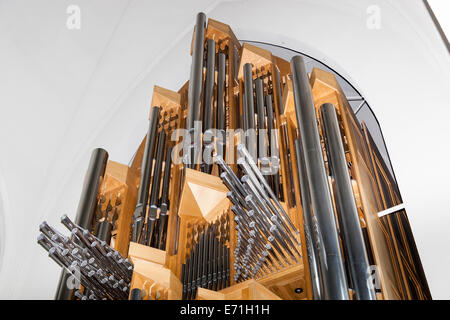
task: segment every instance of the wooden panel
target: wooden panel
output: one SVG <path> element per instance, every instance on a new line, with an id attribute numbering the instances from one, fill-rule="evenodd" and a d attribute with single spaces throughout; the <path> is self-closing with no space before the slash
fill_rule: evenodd
<path id="1" fill-rule="evenodd" d="M 114 248 L 123 256 L 127 256 L 132 217 L 137 199 L 137 189 L 136 182 L 137 178 L 134 170 L 125 165 L 112 161 L 108 161 L 102 185 L 100 186 L 99 193 L 104 195 L 114 203 L 116 198 L 120 196 L 122 202 L 117 223 L 117 229 L 112 232 L 115 233 L 114 242 Z"/>
<path id="2" fill-rule="evenodd" d="M 275 273 L 257 280 L 257 282 L 270 290 L 277 295 L 282 299 L 289 300 L 301 300 L 306 298 L 304 275 L 304 269 L 303 264 L 298 264 Z M 302 288 L 303 292 L 299 294 L 295 292 L 295 288 Z"/>
<path id="3" fill-rule="evenodd" d="M 218 292 L 202 288 L 198 288 L 198 293 L 197 300 L 280 300 L 282 299 L 265 287 L 254 280 L 252 279 L 239 283 L 224 289 Z"/>

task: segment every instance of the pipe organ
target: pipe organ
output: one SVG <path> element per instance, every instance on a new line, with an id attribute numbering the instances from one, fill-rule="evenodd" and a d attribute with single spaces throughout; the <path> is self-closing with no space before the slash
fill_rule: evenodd
<path id="1" fill-rule="evenodd" d="M 149 128 L 129 166 L 108 159 L 108 153 L 102 149 L 94 149 L 87 171 L 75 220 L 63 216 L 60 221 L 71 232 L 67 236 L 45 222 L 40 225 L 38 242 L 63 269 L 55 299 L 99 300 L 106 299 L 155 300 L 266 299 L 319 300 L 432 299 L 405 210 L 400 208 L 385 215 L 379 214 L 402 203 L 398 188 L 364 122 L 360 123 L 333 73 L 315 68 L 308 74 L 302 56 L 294 56 L 289 62 L 249 43 L 240 43 L 229 26 L 198 13 L 191 45 L 192 64 L 189 81 L 175 92 L 155 85 L 149 113 Z"/>

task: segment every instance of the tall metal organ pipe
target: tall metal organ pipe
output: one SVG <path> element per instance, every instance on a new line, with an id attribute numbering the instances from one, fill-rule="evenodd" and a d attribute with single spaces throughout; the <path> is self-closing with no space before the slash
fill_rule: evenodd
<path id="1" fill-rule="evenodd" d="M 321 123 L 324 135 L 327 154 L 328 164 L 334 183 L 334 191 L 340 228 L 343 240 L 344 250 L 346 255 L 350 273 L 357 300 L 375 300 L 376 296 L 373 287 L 368 280 L 368 272 L 369 264 L 358 213 L 354 197 L 349 173 L 337 116 L 334 105 L 327 103 L 322 105 L 320 109 L 322 121 Z"/>
<path id="2" fill-rule="evenodd" d="M 97 195 L 101 180 L 105 173 L 108 158 L 108 154 L 106 150 L 100 148 L 96 148 L 92 152 L 87 172 L 85 177 L 77 210 L 75 219 L 75 223 L 84 228 L 90 230 L 92 226 L 93 216 L 96 208 L 97 200 Z M 61 274 L 55 297 L 55 300 L 68 300 L 72 299 L 74 290 L 68 288 L 67 284 L 71 274 L 63 270 Z"/>
<path id="3" fill-rule="evenodd" d="M 300 186 L 301 201 L 304 225 L 304 230 L 306 243 L 307 255 L 309 266 L 312 289 L 312 295 L 314 300 L 321 300 L 323 297 L 322 281 L 319 270 L 319 249 L 321 244 L 318 241 L 317 236 L 314 231 L 316 231 L 311 210 L 311 201 L 309 188 L 303 156 L 303 150 L 300 137 L 295 140 L 295 148 L 297 165 L 298 179 Z"/>
<path id="4" fill-rule="evenodd" d="M 203 12 L 197 13 L 192 56 L 192 60 L 188 92 L 188 111 L 186 124 L 186 128 L 189 132 L 191 138 L 190 145 L 185 145 L 186 152 L 188 152 L 190 159 L 189 163 L 185 163 L 189 168 L 193 168 L 196 161 L 196 157 L 200 154 L 195 148 L 194 141 L 194 122 L 200 119 L 200 104 L 203 81 L 203 66 L 204 44 L 206 21 L 206 16 Z"/>
<path id="5" fill-rule="evenodd" d="M 324 299 L 331 300 L 349 300 L 348 287 L 339 240 L 336 222 L 328 179 L 325 168 L 315 109 L 305 64 L 301 56 L 294 56 L 291 60 L 291 67 L 295 108 L 296 116 L 304 153 L 305 165 L 310 191 L 312 209 L 314 216 L 317 220 L 320 234 L 320 239 L 323 244 L 325 256 L 321 257 L 320 266 L 321 275 L 324 283 Z"/>
<path id="6" fill-rule="evenodd" d="M 146 211 L 149 193 L 150 181 L 152 170 L 153 159 L 155 150 L 157 132 L 160 108 L 156 106 L 152 107 L 146 141 L 141 167 L 141 174 L 136 207 L 133 214 L 132 237 L 132 241 L 136 242 L 140 242 L 140 237 L 142 233 Z"/>

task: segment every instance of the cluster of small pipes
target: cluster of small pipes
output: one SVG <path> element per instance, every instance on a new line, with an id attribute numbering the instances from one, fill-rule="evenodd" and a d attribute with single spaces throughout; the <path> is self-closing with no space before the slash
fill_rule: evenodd
<path id="1" fill-rule="evenodd" d="M 186 261 L 182 266 L 181 279 L 183 286 L 183 292 L 182 299 L 185 300 L 195 299 L 198 287 L 205 288 L 211 290 L 217 291 L 230 286 L 230 248 L 226 245 L 229 240 L 229 229 L 228 212 L 221 215 L 215 222 L 194 228 L 192 228 L 192 241 L 190 247 L 190 252 L 186 259 Z"/>
<path id="2" fill-rule="evenodd" d="M 61 217 L 61 223 L 71 231 L 70 237 L 64 235 L 54 228 L 48 225 L 45 221 L 40 225 L 39 229 L 41 233 L 38 237 L 37 242 L 48 252 L 49 256 L 61 267 L 71 274 L 74 280 L 67 284 L 76 287 L 76 283 L 81 284 L 84 289 L 75 291 L 75 296 L 82 300 L 97 300 L 128 299 L 130 284 L 133 270 L 133 266 L 129 260 L 122 257 L 119 252 L 113 249 L 105 242 L 92 235 L 89 231 L 75 224 L 65 215 Z"/>
<path id="3" fill-rule="evenodd" d="M 245 146 L 241 144 L 237 148 L 242 157 L 238 159 L 238 163 L 244 174 L 240 180 L 219 154 L 216 157 L 216 161 L 223 171 L 220 176 L 222 180 L 230 191 L 227 195 L 233 205 L 231 209 L 235 215 L 237 235 L 237 244 L 234 252 L 235 258 L 234 265 L 235 273 L 234 280 L 237 282 L 271 273 L 275 270 L 289 266 L 299 261 L 301 254 L 298 249 L 300 244 L 297 238 L 299 233 L 258 168 Z"/>

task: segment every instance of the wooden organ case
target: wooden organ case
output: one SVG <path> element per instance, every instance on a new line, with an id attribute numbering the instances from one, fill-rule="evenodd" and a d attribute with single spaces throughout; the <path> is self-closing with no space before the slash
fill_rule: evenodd
<path id="1" fill-rule="evenodd" d="M 228 25 L 205 17 L 201 12 L 197 17 L 191 46 L 192 66 L 190 80 L 176 92 L 155 85 L 151 103 L 149 132 L 140 145 L 130 166 L 107 160 L 107 152 L 97 148 L 92 157 L 75 223 L 94 236 L 90 241 L 108 245 L 105 254 L 117 255 L 109 280 L 89 276 L 94 271 L 101 274 L 94 262 L 77 288 L 68 289 L 60 282 L 57 299 L 100 299 L 127 298 L 137 300 L 196 299 L 200 300 L 231 299 L 279 299 L 300 300 L 323 299 L 431 299 L 427 283 L 406 214 L 403 209 L 381 217 L 379 213 L 402 202 L 395 180 L 389 172 L 365 124 L 360 124 L 334 75 L 316 67 L 307 75 L 300 57 L 289 62 L 249 43 L 240 43 Z M 131 270 L 128 279 L 117 285 L 125 294 L 109 294 L 108 290 L 121 276 L 113 271 L 124 266 Z M 51 240 L 40 238 L 40 242 L 48 251 L 57 237 L 41 225 L 42 233 L 52 236 Z M 57 249 L 50 253 L 77 266 L 73 259 L 60 256 Z M 65 261 L 62 265 L 67 275 L 74 274 Z M 325 265 L 336 271 L 334 275 L 327 274 Z M 109 261 L 94 251 L 93 258 Z M 78 238 L 73 241 L 72 249 L 78 247 Z M 253 152 L 258 156 L 250 167 Z M 203 124 L 199 132 L 195 130 L 197 123 Z M 101 286 L 97 293 L 91 286 Z M 207 129 L 215 129 L 212 136 Z M 248 151 L 250 159 L 242 155 Z"/>

